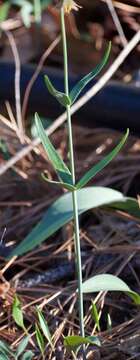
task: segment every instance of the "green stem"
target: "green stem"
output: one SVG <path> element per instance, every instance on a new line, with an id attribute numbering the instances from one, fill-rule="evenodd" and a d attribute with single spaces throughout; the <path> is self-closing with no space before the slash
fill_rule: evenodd
<path id="1" fill-rule="evenodd" d="M 41 1 L 39 0 L 34 0 L 34 10 L 35 22 L 38 24 L 42 23 L 41 22 Z"/>
<path id="2" fill-rule="evenodd" d="M 79 227 L 78 207 L 77 196 L 77 192 L 76 190 L 72 192 L 73 210 L 74 217 L 75 237 L 76 260 L 77 267 L 78 283 L 78 289 L 79 307 L 80 329 L 80 334 L 81 336 L 85 336 L 84 331 L 84 318 L 83 303 L 82 282 L 82 275 L 81 254 L 80 244 Z M 65 27 L 64 10 L 62 6 L 61 11 L 61 19 L 62 35 L 63 45 L 64 67 L 64 73 L 65 91 L 67 95 L 68 97 L 69 95 L 68 72 L 68 62 L 67 49 L 66 32 Z M 71 167 L 72 179 L 73 185 L 75 185 L 75 169 L 74 162 L 73 141 L 72 131 L 71 118 L 71 110 L 70 106 L 67 106 L 67 120 L 68 128 L 69 144 L 70 166 Z"/>

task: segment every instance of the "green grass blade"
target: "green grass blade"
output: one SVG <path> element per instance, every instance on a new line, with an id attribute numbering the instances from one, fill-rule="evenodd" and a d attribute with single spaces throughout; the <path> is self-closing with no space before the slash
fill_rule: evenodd
<path id="1" fill-rule="evenodd" d="M 104 67 L 108 60 L 110 54 L 111 48 L 111 43 L 110 41 L 108 47 L 100 64 L 97 65 L 93 71 L 92 71 L 83 78 L 76 84 L 72 90 L 71 89 L 70 96 L 71 104 L 73 104 L 77 98 L 79 96 L 81 92 L 89 82 L 95 78 L 101 71 Z"/>
<path id="2" fill-rule="evenodd" d="M 35 324 L 35 328 L 36 336 L 37 343 L 42 355 L 43 356 L 44 356 L 45 346 L 44 338 L 37 324 Z"/>
<path id="3" fill-rule="evenodd" d="M 53 342 L 52 344 L 52 339 L 49 329 L 47 322 L 42 313 L 40 309 L 37 306 L 36 310 L 37 308 L 38 320 L 39 318 L 40 327 L 45 337 L 48 341 L 52 348 L 53 349 L 54 349 Z"/>
<path id="4" fill-rule="evenodd" d="M 100 319 L 96 304 L 93 302 L 92 305 L 92 312 L 91 310 L 92 317 L 94 321 L 99 332 L 100 332 Z"/>
<path id="5" fill-rule="evenodd" d="M 76 188 L 79 189 L 83 187 L 94 177 L 104 168 L 110 163 L 119 152 L 125 143 L 128 137 L 129 133 L 129 129 L 127 129 L 127 131 L 125 135 L 123 137 L 118 145 L 106 156 L 94 166 L 81 178 L 81 180 L 77 183 Z"/>
<path id="6" fill-rule="evenodd" d="M 140 305 L 140 295 L 132 291 L 131 290 L 126 283 L 119 278 L 119 277 L 109 274 L 100 274 L 102 275 L 97 275 L 85 281 L 82 285 L 82 289 L 83 293 L 101 292 L 102 291 L 106 292 L 107 291 L 119 291 L 127 293 L 134 301 L 137 305 Z"/>
<path id="7" fill-rule="evenodd" d="M 73 219 L 73 210 L 71 193 L 67 193 L 62 196 L 51 205 L 46 212 L 41 220 L 26 237 L 12 252 L 10 256 L 11 257 L 15 255 L 21 255 L 31 250 L 40 244 Z M 125 197 L 122 193 L 112 189 L 103 187 L 89 187 L 77 191 L 78 203 L 79 215 L 91 209 L 104 206 L 113 209 L 119 209 L 137 217 L 140 218 L 140 209 L 137 200 Z"/>
<path id="8" fill-rule="evenodd" d="M 0 6 L 0 23 L 1 23 L 7 19 L 8 14 L 10 7 L 10 3 L 11 2 L 7 1 L 5 3 Z"/>
<path id="9" fill-rule="evenodd" d="M 71 105 L 71 103 L 70 99 L 66 94 L 55 89 L 50 80 L 48 76 L 46 74 L 45 77 L 45 83 L 50 94 L 56 98 L 59 103 L 65 107 L 69 105 Z"/>
<path id="10" fill-rule="evenodd" d="M 35 121 L 39 136 L 49 159 L 57 174 L 63 182 L 67 183 L 72 185 L 71 173 L 70 171 L 57 152 L 49 139 L 49 138 L 45 132 L 44 127 L 43 129 L 42 123 L 37 113 L 35 115 Z"/>

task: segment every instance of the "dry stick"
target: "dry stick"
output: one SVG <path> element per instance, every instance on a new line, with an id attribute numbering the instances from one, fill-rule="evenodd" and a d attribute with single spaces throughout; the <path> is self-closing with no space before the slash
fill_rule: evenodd
<path id="1" fill-rule="evenodd" d="M 124 11 L 136 14 L 139 14 L 140 12 L 140 8 L 136 6 L 131 5 L 122 3 L 123 2 L 116 1 L 114 0 L 113 3 L 113 5 L 117 8 L 121 10 L 125 10 Z M 106 2 L 106 0 L 102 0 L 100 1 Z"/>
<path id="2" fill-rule="evenodd" d="M 11 125 L 12 126 L 14 127 L 14 131 L 15 131 L 19 139 L 19 131 L 16 121 L 15 117 L 14 117 L 12 109 L 9 102 L 7 101 L 6 100 L 5 104 L 9 117 L 9 118 L 11 121 L 11 123 L 8 119 L 8 123 L 9 121 Z"/>
<path id="3" fill-rule="evenodd" d="M 18 129 L 16 123 L 12 121 L 10 122 L 6 117 L 1 114 L 0 115 L 0 121 L 5 125 L 11 129 L 13 131 L 19 136 Z M 28 145 L 29 144 L 30 144 L 31 141 L 29 137 L 25 135 L 24 134 L 24 139 Z M 40 152 L 39 149 L 35 148 L 33 149 L 39 156 Z"/>
<path id="4" fill-rule="evenodd" d="M 123 47 L 125 47 L 126 46 L 128 42 L 126 38 L 121 24 L 115 8 L 113 3 L 112 0 L 106 0 L 107 5 L 109 9 L 113 20 L 116 27 L 122 43 Z"/>
<path id="5" fill-rule="evenodd" d="M 40 72 L 41 71 L 44 64 L 44 63 L 48 57 L 54 49 L 58 44 L 60 41 L 61 37 L 59 35 L 52 43 L 44 53 L 41 58 L 38 65 L 37 66 L 35 71 L 27 86 L 24 97 L 23 101 L 22 112 L 22 118 L 25 119 L 28 103 L 30 93 L 34 83 L 36 80 Z"/>
<path id="6" fill-rule="evenodd" d="M 122 51 L 115 61 L 114 62 L 107 71 L 97 83 L 84 95 L 72 106 L 71 110 L 72 114 L 73 114 L 83 106 L 94 96 L 98 93 L 111 78 L 112 76 L 124 61 L 133 49 L 136 47 L 140 40 L 140 29 L 134 36 L 132 39 Z M 8 169 L 25 156 L 37 146 L 40 144 L 40 139 L 36 138 L 29 145 L 25 147 L 21 150 L 14 156 L 4 164 L 0 167 L 0 175 L 4 174 Z M 65 112 L 55 120 L 53 124 L 46 130 L 47 136 L 51 135 L 54 131 L 64 123 L 67 117 L 66 112 Z"/>
<path id="7" fill-rule="evenodd" d="M 20 77 L 21 69 L 20 60 L 16 44 L 15 40 L 11 32 L 7 31 L 5 31 L 5 33 L 7 36 L 9 40 L 10 45 L 12 50 L 15 62 L 15 99 L 16 111 L 16 115 L 17 123 L 19 131 L 19 137 L 22 144 L 24 143 L 24 129 L 22 120 L 21 105 L 20 86 Z"/>

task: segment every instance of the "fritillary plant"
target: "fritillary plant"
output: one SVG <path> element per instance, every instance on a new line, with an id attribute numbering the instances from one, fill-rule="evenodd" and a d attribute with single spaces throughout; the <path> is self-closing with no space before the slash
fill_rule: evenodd
<path id="1" fill-rule="evenodd" d="M 139 207 L 134 199 L 125 198 L 121 193 L 114 190 L 101 187 L 100 188 L 92 187 L 85 188 L 88 182 L 98 173 L 113 160 L 127 140 L 129 132 L 128 129 L 118 144 L 110 153 L 84 174 L 82 178 L 76 183 L 73 141 L 71 117 L 71 107 L 87 84 L 93 80 L 100 73 L 107 63 L 111 49 L 111 44 L 109 43 L 102 60 L 90 73 L 85 76 L 71 89 L 69 89 L 68 63 L 67 42 L 65 24 L 65 17 L 73 10 L 77 11 L 81 8 L 74 0 L 62 0 L 61 5 L 60 14 L 63 49 L 64 71 L 64 91 L 62 92 L 56 89 L 47 75 L 45 77 L 45 82 L 48 90 L 62 106 L 66 109 L 67 117 L 68 142 L 69 164 L 68 167 L 54 147 L 47 135 L 43 127 L 42 123 L 38 114 L 35 114 L 35 122 L 39 136 L 49 159 L 57 175 L 58 180 L 51 180 L 44 175 L 45 180 L 60 187 L 67 190 L 67 193 L 60 198 L 51 206 L 43 220 L 32 232 L 15 250 L 11 255 L 19 255 L 30 250 L 47 238 L 73 218 L 74 222 L 75 259 L 77 270 L 77 290 L 79 317 L 79 321 L 80 331 L 79 335 L 65 337 L 64 342 L 67 349 L 75 353 L 81 345 L 83 349 L 82 354 L 84 360 L 86 357 L 84 349 L 86 345 L 93 345 L 100 346 L 100 342 L 98 337 L 85 336 L 84 319 L 84 294 L 105 291 L 121 291 L 126 293 L 136 304 L 140 304 L 140 296 L 129 288 L 126 283 L 119 278 L 110 274 L 97 275 L 83 282 L 82 277 L 81 252 L 80 245 L 79 222 L 79 214 L 93 207 L 102 206 L 106 204 L 115 208 L 119 207 L 124 210 L 128 210 L 130 213 L 134 212 L 140 216 Z M 43 353 L 43 345 L 38 327 L 36 327 L 37 338 Z M 94 305 L 93 311 L 96 318 L 97 328 L 100 329 L 98 314 Z M 39 319 L 43 322 L 40 313 L 38 312 Z"/>

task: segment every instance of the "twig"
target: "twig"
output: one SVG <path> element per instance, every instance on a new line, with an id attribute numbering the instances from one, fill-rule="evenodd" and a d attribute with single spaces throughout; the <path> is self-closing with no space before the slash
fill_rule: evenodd
<path id="1" fill-rule="evenodd" d="M 17 123 L 19 131 L 20 140 L 23 145 L 24 142 L 24 129 L 22 120 L 21 105 L 20 86 L 20 77 L 21 71 L 20 60 L 16 44 L 15 40 L 11 32 L 7 31 L 5 31 L 5 33 L 7 36 L 9 40 L 10 45 L 12 50 L 15 62 L 15 89 L 16 115 Z"/>
<path id="2" fill-rule="evenodd" d="M 19 139 L 19 136 L 20 138 L 19 131 L 18 126 L 17 126 L 15 117 L 14 117 L 12 109 L 10 104 L 7 100 L 5 103 L 5 104 L 7 111 L 8 114 L 11 121 L 11 124 L 9 120 L 8 119 L 7 125 L 10 127 L 8 124 L 9 122 L 11 125 L 11 129 L 13 126 L 13 128 L 16 133 Z"/>
<path id="3" fill-rule="evenodd" d="M 3 269 L 0 270 L 0 274 L 2 275 L 8 270 L 6 269 L 10 269 L 8 268 L 13 264 L 17 257 L 18 256 L 15 256 L 11 258 L 6 264 Z"/>
<path id="4" fill-rule="evenodd" d="M 136 6 L 128 5 L 130 4 L 125 4 L 119 1 L 113 1 L 113 5 L 117 8 L 121 10 L 122 10 L 132 13 L 139 14 L 140 12 L 140 8 Z M 106 0 L 102 0 L 100 1 L 106 2 Z"/>
<path id="5" fill-rule="evenodd" d="M 40 72 L 41 71 L 45 61 L 46 61 L 47 58 L 58 44 L 61 38 L 59 35 L 52 43 L 44 53 L 41 58 L 38 65 L 37 66 L 35 71 L 27 86 L 24 97 L 23 101 L 22 112 L 22 118 L 25 119 L 27 108 L 29 96 L 34 83 L 36 80 Z"/>
<path id="6" fill-rule="evenodd" d="M 107 5 L 109 9 L 113 20 L 116 27 L 122 43 L 123 47 L 125 47 L 126 46 L 128 42 L 126 38 L 121 24 L 118 16 L 113 3 L 112 0 L 106 0 Z"/>
<path id="7" fill-rule="evenodd" d="M 17 134 L 18 137 L 18 129 L 16 123 L 12 121 L 10 122 L 6 117 L 1 114 L 0 115 L 0 121 L 8 127 Z M 26 134 L 24 137 L 25 142 L 28 144 L 30 144 L 31 140 L 30 139 Z M 39 148 L 34 147 L 36 148 L 33 149 L 35 153 L 39 155 L 40 153 L 40 152 Z"/>
<path id="8" fill-rule="evenodd" d="M 122 51 L 114 62 L 107 71 L 97 83 L 84 95 L 75 103 L 71 109 L 73 115 L 77 110 L 78 110 L 85 104 L 102 89 L 102 88 L 111 78 L 116 71 L 124 61 L 133 49 L 136 47 L 140 40 L 140 29 L 134 36 L 132 39 Z M 21 150 L 14 156 L 4 164 L 0 167 L 0 175 L 4 174 L 6 171 L 18 161 L 20 160 L 29 153 L 32 149 L 40 144 L 40 139 L 36 138 L 29 145 L 25 147 Z M 59 127 L 65 122 L 66 118 L 66 112 L 65 112 L 54 121 L 54 122 L 46 131 L 47 134 L 50 135 Z"/>
<path id="9" fill-rule="evenodd" d="M 19 19 L 8 19 L 4 21 L 3 21 L 1 25 L 2 30 L 5 31 L 9 31 L 19 28 L 23 26 L 23 22 Z"/>

